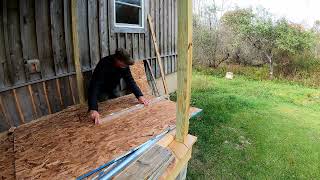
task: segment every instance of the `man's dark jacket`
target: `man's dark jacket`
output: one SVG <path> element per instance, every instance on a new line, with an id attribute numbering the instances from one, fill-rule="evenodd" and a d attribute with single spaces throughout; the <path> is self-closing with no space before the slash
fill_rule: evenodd
<path id="1" fill-rule="evenodd" d="M 137 98 L 143 95 L 140 89 L 133 78 L 129 67 L 123 68 L 119 68 L 114 66 L 114 62 L 115 60 L 114 55 L 110 55 L 101 59 L 97 65 L 92 76 L 88 92 L 88 104 L 89 110 L 94 110 L 98 111 L 98 97 L 102 94 L 109 93 L 107 94 L 112 94 L 113 90 L 116 88 L 119 83 L 121 78 L 123 78 L 130 89 Z"/>

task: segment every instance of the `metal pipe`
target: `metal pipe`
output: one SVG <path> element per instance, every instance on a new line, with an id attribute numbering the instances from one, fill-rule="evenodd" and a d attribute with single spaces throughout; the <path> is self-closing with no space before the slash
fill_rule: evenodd
<path id="1" fill-rule="evenodd" d="M 121 162 L 115 167 L 102 177 L 101 180 L 108 180 L 115 176 L 122 170 L 130 164 L 153 145 L 166 135 L 168 133 L 176 127 L 172 127 L 174 128 L 169 128 L 162 133 L 154 137 L 148 141 L 147 140 L 146 144 L 141 147 L 136 151 L 130 155 L 125 159 Z"/>

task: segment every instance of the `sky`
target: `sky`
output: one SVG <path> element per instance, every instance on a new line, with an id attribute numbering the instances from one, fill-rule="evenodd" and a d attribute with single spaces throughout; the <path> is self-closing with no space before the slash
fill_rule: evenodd
<path id="1" fill-rule="evenodd" d="M 265 8 L 275 16 L 278 18 L 285 17 L 289 20 L 293 22 L 301 24 L 309 28 L 313 26 L 315 20 L 320 20 L 320 0 L 216 0 L 216 3 L 221 5 L 223 3 L 225 8 L 231 9 L 237 6 L 241 8 L 247 8 L 252 7 L 253 9 L 261 7 Z M 201 0 L 206 1 L 209 3 L 213 0 Z"/>

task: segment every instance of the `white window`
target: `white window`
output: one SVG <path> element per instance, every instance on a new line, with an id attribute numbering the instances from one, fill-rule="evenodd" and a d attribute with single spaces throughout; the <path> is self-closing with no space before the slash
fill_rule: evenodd
<path id="1" fill-rule="evenodd" d="M 144 31 L 146 19 L 145 13 L 145 2 L 143 2 L 147 0 L 113 0 L 112 5 L 113 10 L 112 13 L 112 21 L 113 31 L 118 32 L 140 32 Z"/>

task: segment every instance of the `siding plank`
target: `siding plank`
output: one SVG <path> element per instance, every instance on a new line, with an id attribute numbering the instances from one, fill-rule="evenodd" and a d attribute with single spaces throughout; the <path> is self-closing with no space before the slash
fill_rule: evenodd
<path id="1" fill-rule="evenodd" d="M 10 55 L 9 47 L 8 32 L 8 21 L 7 4 L 7 0 L 2 0 L 4 1 L 0 2 L 0 9 L 1 9 L 3 13 L 0 13 L 0 18 L 1 18 L 0 22 L 1 22 L 0 38 L 2 38 L 0 42 L 3 42 L 2 45 L 4 51 L 2 57 L 3 58 L 0 62 L 3 62 L 0 64 L 3 69 L 3 73 L 7 73 L 5 74 L 7 75 L 3 74 L 4 78 L 4 85 L 6 86 L 10 86 L 13 81 L 12 74 L 12 70 L 11 66 L 9 66 L 11 62 Z"/>
<path id="2" fill-rule="evenodd" d="M 132 35 L 132 44 L 133 54 L 133 58 L 134 60 L 138 60 L 139 58 L 139 34 L 135 33 L 133 34 Z"/>
<path id="3" fill-rule="evenodd" d="M 12 126 L 16 126 L 20 125 L 20 120 L 19 113 L 16 106 L 14 97 L 12 91 L 7 91 L 2 93 L 0 98 L 2 99 L 4 111 L 6 112 L 6 116 L 8 117 L 9 121 L 12 125 Z"/>
<path id="4" fill-rule="evenodd" d="M 29 122 L 35 118 L 36 116 L 33 111 L 33 108 L 31 98 L 29 94 L 28 88 L 26 86 L 21 88 L 16 89 L 16 91 L 19 102 L 18 102 L 21 108 L 24 118 L 25 122 Z"/>
<path id="5" fill-rule="evenodd" d="M 20 26 L 18 1 L 16 0 L 7 0 L 7 14 L 7 28 L 8 36 L 7 34 L 9 48 L 10 60 L 11 60 L 9 64 L 11 75 L 13 82 L 14 85 L 26 82 L 26 77 L 24 68 L 24 64 L 22 54 L 20 27 Z"/>
<path id="6" fill-rule="evenodd" d="M 171 40 L 172 26 L 173 28 L 172 21 L 172 0 L 168 0 L 170 1 L 167 1 L 167 8 L 168 6 L 167 10 L 166 19 L 167 19 L 166 21 L 168 22 L 166 31 L 167 35 L 166 34 L 167 39 L 166 48 L 166 53 L 167 55 L 171 54 L 169 46 L 171 45 Z M 169 56 L 167 61 L 168 65 L 168 73 L 171 73 L 172 71 L 172 63 L 173 57 L 171 56 Z"/>
<path id="7" fill-rule="evenodd" d="M 37 42 L 39 58 L 41 66 L 41 73 L 43 78 L 47 78 L 55 75 L 54 64 L 54 63 L 52 55 L 51 34 L 50 20 L 49 1 L 47 0 L 36 0 L 35 2 L 35 6 L 36 28 Z"/>
<path id="8" fill-rule="evenodd" d="M 100 57 L 102 58 L 108 55 L 109 53 L 109 49 L 108 51 L 109 46 L 108 41 L 108 1 L 103 0 L 99 0 L 99 23 L 100 29 L 99 27 L 100 35 Z"/>
<path id="9" fill-rule="evenodd" d="M 60 90 L 62 94 L 63 108 L 65 108 L 69 106 L 73 105 L 73 101 L 70 87 L 69 82 L 69 81 L 68 77 L 64 77 L 62 78 L 61 78 L 59 82 L 60 82 Z"/>
<path id="10" fill-rule="evenodd" d="M 62 108 L 60 101 L 60 99 L 58 93 L 58 89 L 57 85 L 56 80 L 51 80 L 46 82 L 46 89 L 50 106 L 52 113 L 54 113 L 60 111 Z"/>
<path id="11" fill-rule="evenodd" d="M 34 101 L 36 105 L 36 109 L 38 117 L 36 118 L 38 118 L 45 115 L 49 114 L 49 112 L 46 100 L 45 94 L 42 83 L 35 83 L 37 84 L 33 84 L 31 88 L 32 88 L 32 90 Z"/>
<path id="12" fill-rule="evenodd" d="M 146 48 L 145 43 L 145 34 L 139 34 L 138 36 L 139 40 L 138 42 L 139 58 L 140 60 L 145 59 L 145 52 Z"/>
<path id="13" fill-rule="evenodd" d="M 173 0 L 174 2 L 174 7 L 173 5 L 174 11 L 174 21 L 173 26 L 174 24 L 173 39 L 173 53 L 177 54 L 177 37 L 178 25 L 177 16 L 178 18 L 177 7 L 177 0 Z M 175 56 L 174 63 L 174 68 L 175 66 L 174 70 L 176 73 L 177 69 L 177 56 Z"/>
<path id="14" fill-rule="evenodd" d="M 52 44 L 54 61 L 56 74 L 57 75 L 63 74 L 67 72 L 67 63 L 66 48 L 65 42 L 64 33 L 63 4 L 62 0 L 50 0 L 50 4 L 51 24 Z"/>
<path id="15" fill-rule="evenodd" d="M 10 124 L 12 124 L 9 120 L 7 113 L 4 108 L 4 106 L 1 95 L 0 96 L 0 132 L 2 132 L 8 129 L 13 125 Z"/>
<path id="16" fill-rule="evenodd" d="M 99 37 L 99 28 L 98 23 L 99 25 L 98 16 L 98 7 L 97 0 L 89 0 L 88 3 L 88 12 L 89 30 L 89 39 L 90 47 L 91 67 L 95 67 L 98 62 L 99 62 L 100 58 L 100 54 Z"/>
<path id="17" fill-rule="evenodd" d="M 132 42 L 133 44 L 132 39 L 132 34 L 130 33 L 125 33 L 125 48 L 131 56 L 132 58 L 133 56 L 133 46 Z"/>
<path id="18" fill-rule="evenodd" d="M 71 1 L 69 0 L 64 0 L 64 7 L 63 5 L 64 11 L 64 27 L 65 41 L 67 58 L 68 70 L 70 72 L 75 72 L 75 67 L 73 59 L 73 51 L 72 36 L 71 11 Z"/>
<path id="19" fill-rule="evenodd" d="M 0 14 L 0 47 L 0 89 L 4 87 L 7 83 L 6 75 L 7 75 L 5 68 L 6 66 L 6 59 L 5 44 L 3 26 L 3 13 L 1 13 Z M 0 6 L 1 12 L 2 12 L 3 8 L 3 4 L 4 3 L 0 2 Z"/>
<path id="20" fill-rule="evenodd" d="M 158 45 L 158 47 L 160 47 L 159 45 L 160 41 L 160 37 L 159 35 L 160 29 L 159 25 L 160 27 L 160 1 L 162 0 L 155 0 L 156 4 L 155 2 L 155 16 L 154 21 L 155 21 L 154 25 L 155 27 L 156 37 Z M 156 77 L 160 77 L 160 68 L 158 63 L 155 63 L 156 67 L 155 73 L 156 75 Z M 159 60 L 162 62 L 162 59 Z"/>
<path id="21" fill-rule="evenodd" d="M 22 45 L 23 58 L 25 62 L 26 61 L 32 59 L 38 59 L 37 40 L 36 36 L 35 15 L 35 1 L 33 0 L 20 0 L 20 6 L 19 4 L 20 10 L 20 26 Z M 28 80 L 36 80 L 41 78 L 40 73 L 34 73 L 26 72 Z"/>
<path id="22" fill-rule="evenodd" d="M 79 20 L 78 23 L 78 29 L 77 27 L 79 38 L 79 48 L 80 60 L 82 69 L 89 69 L 91 64 L 90 61 L 89 43 L 88 18 L 88 5 L 87 0 L 78 0 L 77 3 L 78 8 L 77 9 L 77 15 Z"/>

